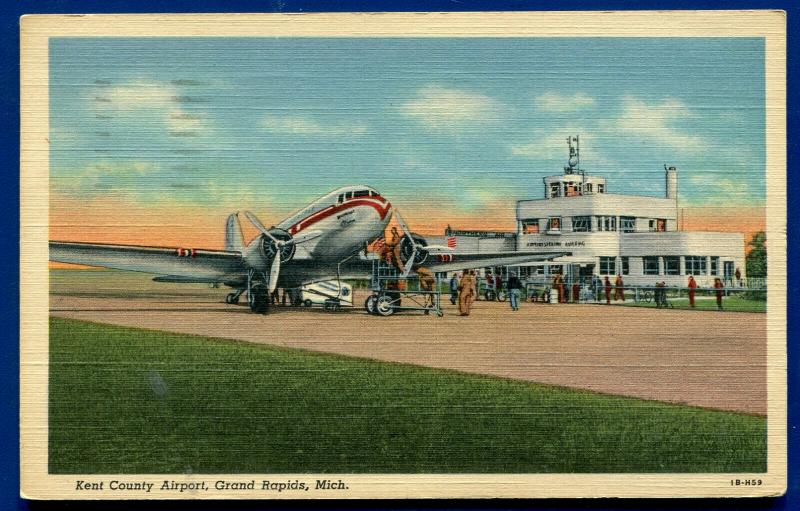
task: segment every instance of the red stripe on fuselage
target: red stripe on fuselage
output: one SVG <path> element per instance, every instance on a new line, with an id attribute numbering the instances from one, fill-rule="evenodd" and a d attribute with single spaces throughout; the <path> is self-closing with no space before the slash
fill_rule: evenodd
<path id="1" fill-rule="evenodd" d="M 361 198 L 349 199 L 342 204 L 330 206 L 309 216 L 293 225 L 289 229 L 290 234 L 295 234 L 328 217 L 344 210 L 359 206 L 369 206 L 374 208 L 380 216 L 381 221 L 385 218 L 391 208 L 391 204 L 387 202 L 383 204 L 378 204 L 371 200 L 377 197 L 370 198 Z"/>

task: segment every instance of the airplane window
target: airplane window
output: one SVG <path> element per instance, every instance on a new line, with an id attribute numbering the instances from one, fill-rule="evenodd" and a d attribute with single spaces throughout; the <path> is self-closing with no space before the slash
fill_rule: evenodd
<path id="1" fill-rule="evenodd" d="M 344 198 L 344 194 L 340 194 L 338 197 L 338 202 L 341 203 L 343 202 Z"/>
<path id="2" fill-rule="evenodd" d="M 369 191 L 367 190 L 360 190 L 355 192 L 354 193 L 354 197 L 365 197 L 369 196 Z"/>
<path id="3" fill-rule="evenodd" d="M 353 192 L 346 192 L 345 197 L 345 199 L 348 199 L 352 198 L 353 194 Z"/>

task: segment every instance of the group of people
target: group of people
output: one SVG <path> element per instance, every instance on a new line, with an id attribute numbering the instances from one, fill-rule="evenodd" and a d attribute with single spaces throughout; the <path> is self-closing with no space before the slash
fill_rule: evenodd
<path id="1" fill-rule="evenodd" d="M 658 308 L 667 307 L 666 290 L 666 283 L 662 281 L 655 284 L 655 303 Z M 720 278 L 715 278 L 713 286 L 715 290 L 717 308 L 722 311 L 723 307 L 724 285 Z M 690 275 L 687 284 L 689 303 L 690 308 L 695 308 L 696 291 L 698 284 L 694 277 Z M 617 275 L 614 285 L 614 301 L 621 300 L 625 302 L 623 282 L 621 275 Z M 607 275 L 604 279 L 604 287 L 606 304 L 611 304 L 611 295 L 612 285 Z"/>
<path id="2" fill-rule="evenodd" d="M 713 286 L 715 290 L 716 302 L 718 310 L 723 310 L 723 306 L 724 284 L 720 278 L 715 278 Z M 695 308 L 695 291 L 698 285 L 693 276 L 689 276 L 689 280 L 687 286 L 689 290 L 689 304 L 691 308 Z"/>
<path id="3" fill-rule="evenodd" d="M 479 290 L 479 278 L 475 270 L 466 270 L 461 274 L 455 274 L 451 277 L 449 285 L 450 291 L 450 300 L 453 305 L 458 304 L 460 316 L 469 316 L 472 305 L 478 296 Z M 506 284 L 508 292 L 509 302 L 511 309 L 515 311 L 519 310 L 519 302 L 521 294 L 522 284 L 519 278 L 513 273 L 511 273 Z M 489 273 L 487 276 L 487 283 L 491 281 L 492 288 L 499 291 L 503 284 L 499 274 L 494 279 Z"/>
<path id="4" fill-rule="evenodd" d="M 619 301 L 617 300 L 625 301 L 624 284 L 622 277 L 618 274 L 616 277 L 614 285 L 614 301 Z M 607 274 L 604 278 L 604 289 L 606 301 L 606 304 L 610 304 L 611 300 L 611 295 L 612 285 Z"/>

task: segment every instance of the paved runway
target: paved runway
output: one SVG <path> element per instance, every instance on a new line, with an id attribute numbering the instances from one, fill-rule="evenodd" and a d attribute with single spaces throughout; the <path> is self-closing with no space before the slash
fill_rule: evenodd
<path id="1" fill-rule="evenodd" d="M 559 305 L 523 304 L 520 311 L 512 312 L 507 303 L 477 302 L 470 317 L 460 317 L 448 301 L 444 318 L 405 312 L 385 319 L 358 311 L 330 313 L 317 309 L 273 307 L 268 315 L 254 315 L 245 307 L 222 304 L 226 290 L 184 286 L 178 296 L 169 293 L 170 288 L 158 288 L 158 292 L 131 291 L 129 296 L 120 284 L 59 291 L 51 296 L 51 315 L 105 323 L 240 340 L 331 353 L 463 371 L 676 403 L 766 415 L 766 314 L 665 310 L 595 305 Z M 364 291 L 356 297 L 356 303 L 362 303 Z"/>

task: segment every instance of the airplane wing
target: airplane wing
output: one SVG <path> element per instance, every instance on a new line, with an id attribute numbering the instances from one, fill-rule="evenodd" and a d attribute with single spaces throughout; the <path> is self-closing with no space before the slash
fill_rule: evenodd
<path id="1" fill-rule="evenodd" d="M 513 266 L 532 262 L 548 260 L 571 254 L 567 252 L 496 252 L 494 253 L 462 253 L 429 255 L 423 266 L 433 272 L 446 272 L 497 266 Z M 366 279 L 372 277 L 373 259 L 359 258 L 355 258 L 342 265 L 340 279 Z"/>
<path id="2" fill-rule="evenodd" d="M 176 278 L 193 279 L 205 282 L 225 281 L 225 276 L 239 275 L 246 271 L 240 252 L 197 249 L 173 248 L 51 241 L 49 245 L 49 260 L 54 261 L 149 273 Z"/>
<path id="3" fill-rule="evenodd" d="M 460 253 L 429 255 L 423 266 L 434 272 L 447 272 L 488 267 L 507 266 L 512 266 L 539 261 L 549 260 L 571 254 L 567 252 L 496 252 L 494 253 Z"/>

